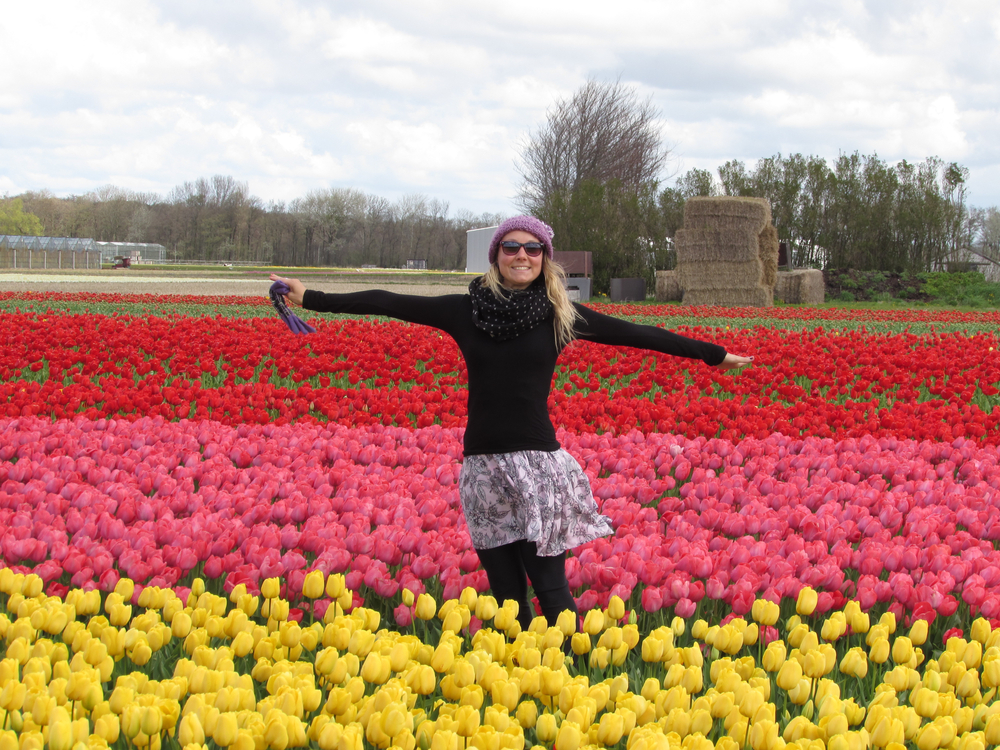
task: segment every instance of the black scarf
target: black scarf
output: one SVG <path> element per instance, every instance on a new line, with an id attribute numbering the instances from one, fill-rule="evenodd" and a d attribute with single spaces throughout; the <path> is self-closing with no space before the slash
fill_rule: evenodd
<path id="1" fill-rule="evenodd" d="M 470 283 L 469 290 L 471 298 L 474 324 L 496 340 L 503 341 L 515 338 L 524 333 L 533 329 L 550 317 L 553 308 L 551 302 L 548 298 L 544 278 L 539 278 L 526 290 L 503 290 L 503 296 L 499 297 L 487 287 L 481 284 L 482 277 L 478 277 Z"/>

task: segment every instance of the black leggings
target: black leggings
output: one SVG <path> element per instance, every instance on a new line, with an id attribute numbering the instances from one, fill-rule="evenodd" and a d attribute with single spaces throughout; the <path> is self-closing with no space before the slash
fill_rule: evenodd
<path id="1" fill-rule="evenodd" d="M 527 629 L 535 615 L 526 594 L 529 580 L 549 626 L 555 625 L 559 614 L 567 609 L 578 615 L 578 610 L 569 588 L 565 573 L 565 552 L 553 557 L 538 556 L 535 542 L 520 540 L 494 548 L 476 550 L 483 568 L 487 574 L 492 593 L 501 606 L 505 600 L 512 599 L 519 603 L 518 621 L 523 631 Z"/>

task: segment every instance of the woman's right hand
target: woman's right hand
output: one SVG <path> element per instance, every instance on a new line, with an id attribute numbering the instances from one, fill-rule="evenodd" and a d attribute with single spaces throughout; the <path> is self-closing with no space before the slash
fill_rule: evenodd
<path id="1" fill-rule="evenodd" d="M 744 367 L 753 364 L 754 356 L 748 357 L 727 353 L 725 359 L 715 367 L 722 370 L 727 370 Z"/>
<path id="2" fill-rule="evenodd" d="M 303 283 L 297 279 L 281 277 L 275 274 L 271 274 L 269 278 L 273 281 L 282 281 L 289 287 L 289 291 L 285 298 L 286 302 L 291 302 L 301 307 L 306 289 Z"/>

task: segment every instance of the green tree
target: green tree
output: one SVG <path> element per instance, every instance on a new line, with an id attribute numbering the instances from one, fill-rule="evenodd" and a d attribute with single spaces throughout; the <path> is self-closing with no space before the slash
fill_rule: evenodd
<path id="1" fill-rule="evenodd" d="M 658 185 L 654 183 L 637 190 L 613 181 L 586 180 L 565 198 L 559 194 L 554 196 L 541 215 L 554 229 L 554 244 L 558 249 L 591 252 L 594 272 L 592 281 L 594 292 L 609 293 L 611 278 L 644 278 L 651 289 L 655 282 L 654 270 L 668 267 L 671 248 L 666 235 L 664 221 L 658 200 Z"/>
<path id="2" fill-rule="evenodd" d="M 702 169 L 695 168 L 690 170 L 676 180 L 674 187 L 665 188 L 659 195 L 659 205 L 663 217 L 665 234 L 668 238 L 673 238 L 677 230 L 683 227 L 683 210 L 684 204 L 690 197 L 717 195 L 720 191 L 710 171 Z"/>
<path id="3" fill-rule="evenodd" d="M 894 166 L 879 159 L 878 155 L 841 154 L 830 167 L 820 156 L 778 155 L 759 160 L 751 170 L 742 161 L 728 161 L 719 168 L 720 181 L 726 195 L 764 197 L 770 202 L 773 220 L 781 239 L 790 243 L 794 265 L 868 270 L 920 272 L 937 269 L 972 247 L 976 240 L 976 222 L 965 203 L 968 170 L 956 164 L 946 164 L 934 156 L 916 164 L 904 160 Z"/>
<path id="4" fill-rule="evenodd" d="M 648 100 L 640 100 L 635 89 L 617 82 L 605 83 L 590 80 L 569 99 L 557 102 L 543 126 L 529 137 L 518 165 L 522 178 L 517 202 L 526 212 L 535 214 L 554 227 L 556 248 L 565 251 L 588 251 L 593 253 L 593 289 L 598 292 L 609 292 L 611 277 L 644 277 L 651 286 L 655 267 L 666 251 L 664 215 L 658 203 L 658 180 L 668 153 L 663 145 L 657 111 Z"/>
<path id="5" fill-rule="evenodd" d="M 24 211 L 22 198 L 12 198 L 0 202 L 0 234 L 12 235 L 39 236 L 43 235 L 43 228 L 40 219 L 35 215 Z"/>

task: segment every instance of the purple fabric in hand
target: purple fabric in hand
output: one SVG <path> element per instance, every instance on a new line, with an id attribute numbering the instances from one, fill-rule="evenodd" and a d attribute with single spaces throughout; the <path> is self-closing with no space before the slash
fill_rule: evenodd
<path id="1" fill-rule="evenodd" d="M 285 302 L 284 296 L 288 294 L 290 290 L 287 284 L 282 281 L 275 281 L 270 288 L 269 295 L 272 303 L 279 315 L 293 333 L 298 334 L 314 333 L 316 329 L 303 321 L 290 310 Z"/>

